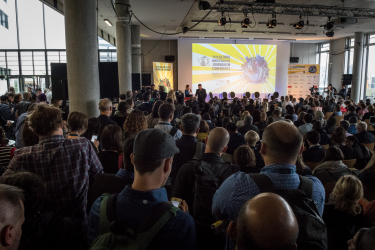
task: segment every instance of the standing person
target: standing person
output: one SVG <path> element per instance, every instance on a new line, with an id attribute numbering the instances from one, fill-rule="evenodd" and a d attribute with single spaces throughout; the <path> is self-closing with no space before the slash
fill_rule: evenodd
<path id="1" fill-rule="evenodd" d="M 82 232 L 85 231 L 87 224 L 86 206 L 87 202 L 87 194 L 90 178 L 94 179 L 98 174 L 102 173 L 102 166 L 93 148 L 86 138 L 78 138 L 74 140 L 66 140 L 63 136 L 63 123 L 60 110 L 54 107 L 39 104 L 32 113 L 29 118 L 28 125 L 39 138 L 39 144 L 29 147 L 22 148 L 16 151 L 14 156 L 9 165 L 6 174 L 9 172 L 28 171 L 36 174 L 43 178 L 50 196 L 48 207 L 49 211 L 54 212 L 60 216 L 71 217 L 82 225 Z"/>
<path id="2" fill-rule="evenodd" d="M 248 147 L 254 152 L 256 163 L 255 167 L 260 170 L 261 169 L 265 166 L 265 164 L 263 158 L 260 153 L 260 147 L 256 145 L 260 140 L 260 138 L 257 132 L 253 131 L 248 131 L 245 135 L 245 139 Z"/>
<path id="3" fill-rule="evenodd" d="M 154 126 L 154 128 L 162 130 L 171 135 L 177 140 L 181 138 L 182 134 L 181 130 L 178 129 L 170 124 L 170 123 L 173 119 L 174 115 L 174 108 L 172 104 L 168 103 L 165 103 L 160 106 L 158 113 L 159 113 L 159 120 L 158 124 Z"/>
<path id="4" fill-rule="evenodd" d="M 202 88 L 202 84 L 199 84 L 198 86 L 198 90 L 197 88 L 195 96 L 198 96 L 198 100 L 200 103 L 204 103 L 207 96 L 206 90 Z"/>
<path id="5" fill-rule="evenodd" d="M 74 111 L 69 114 L 67 122 L 70 129 L 70 133 L 68 137 L 68 139 L 76 139 L 86 132 L 88 125 L 88 120 L 86 115 L 80 112 L 76 111 Z"/>
<path id="6" fill-rule="evenodd" d="M 100 122 L 100 128 L 99 137 L 103 129 L 108 125 L 117 125 L 117 123 L 109 118 L 111 116 L 112 112 L 112 101 L 109 99 L 105 98 L 101 100 L 100 99 L 99 106 L 100 114 L 98 118 L 99 118 Z"/>
<path id="7" fill-rule="evenodd" d="M 191 216 L 168 203 L 167 190 L 163 187 L 167 181 L 172 168 L 173 156 L 179 152 L 173 137 L 158 129 L 150 129 L 140 132 L 136 137 L 134 143 L 134 150 L 131 156 L 131 161 L 134 166 L 134 181 L 132 185 L 124 188 L 114 199 L 114 207 L 116 216 L 116 220 L 126 225 L 137 232 L 142 225 L 153 219 L 151 226 L 157 223 L 160 225 L 148 242 L 141 242 L 149 249 L 160 249 L 171 250 L 178 249 L 185 250 L 195 249 L 195 235 L 194 222 Z M 108 204 L 102 197 L 98 198 L 95 204 L 101 202 L 100 206 L 93 206 L 90 212 L 90 229 L 88 235 L 90 243 L 102 233 L 106 233 L 110 231 L 101 229 L 102 222 L 100 217 L 101 209 Z M 112 249 L 109 244 L 107 249 Z"/>
<path id="8" fill-rule="evenodd" d="M 47 96 L 47 100 L 50 104 L 51 103 L 52 97 L 52 86 L 53 85 L 49 86 L 49 90 L 46 95 Z"/>
<path id="9" fill-rule="evenodd" d="M 31 94 L 28 92 L 24 92 L 23 95 L 23 100 L 22 100 L 18 103 L 14 105 L 13 113 L 16 114 L 16 111 L 19 117 L 22 114 L 27 112 L 28 110 L 28 108 L 31 104 L 30 100 L 31 98 Z"/>
<path id="10" fill-rule="evenodd" d="M 94 117 L 93 117 L 89 119 L 88 120 L 88 126 L 86 131 L 82 136 L 89 140 L 95 151 L 97 153 L 99 152 L 98 148 L 99 144 L 99 141 L 92 136 L 98 136 L 100 131 L 100 121 L 98 118 Z"/>
<path id="11" fill-rule="evenodd" d="M 111 118 L 110 116 L 111 120 L 112 120 L 116 122 L 118 126 L 120 126 L 123 130 L 123 125 L 128 115 L 128 112 L 127 112 L 130 107 L 127 102 L 123 101 L 118 104 L 118 107 L 115 113 Z"/>
<path id="12" fill-rule="evenodd" d="M 119 169 L 122 165 L 122 131 L 121 127 L 113 125 L 107 125 L 103 130 L 101 135 L 101 139 L 102 151 L 98 153 L 98 158 L 102 164 L 104 173 L 113 174 L 117 173 Z"/>
<path id="13" fill-rule="evenodd" d="M 186 85 L 185 92 L 185 97 L 190 97 L 191 95 L 192 89 L 191 91 L 190 85 Z"/>
<path id="14" fill-rule="evenodd" d="M 134 138 L 140 131 L 148 129 L 147 128 L 147 122 L 143 112 L 139 110 L 135 110 L 129 114 L 126 119 L 124 123 L 123 128 L 125 139 L 129 137 L 133 137 Z"/>
<path id="15" fill-rule="evenodd" d="M 227 147 L 226 153 L 233 155 L 234 151 L 240 146 L 242 145 L 246 145 L 246 141 L 244 137 L 245 134 L 242 134 L 238 132 L 236 124 L 232 122 L 229 122 L 226 126 L 226 128 L 229 133 L 230 137 Z"/>
<path id="16" fill-rule="evenodd" d="M 143 97 L 143 103 L 140 104 L 135 108 L 144 112 L 145 111 L 147 111 L 149 115 L 152 111 L 152 109 L 153 105 L 150 103 L 151 93 L 147 91 L 147 92 L 144 93 L 142 97 Z"/>
<path id="17" fill-rule="evenodd" d="M 345 99 L 346 93 L 347 93 L 345 85 L 341 85 L 341 88 L 338 94 L 340 96 Z"/>
<path id="18" fill-rule="evenodd" d="M 152 109 L 152 112 L 146 117 L 147 123 L 148 128 L 154 128 L 154 126 L 158 124 L 159 120 L 159 114 L 158 112 L 160 107 L 164 102 L 160 100 L 159 100 L 155 102 Z"/>
<path id="19" fill-rule="evenodd" d="M 13 103 L 15 94 L 11 92 L 9 92 L 8 94 L 7 92 L 8 100 L 8 104 L 11 110 L 12 108 L 13 110 L 14 105 Z"/>
<path id="20" fill-rule="evenodd" d="M 165 101 L 167 97 L 167 93 L 165 91 L 165 86 L 159 85 L 159 88 L 160 100 Z"/>

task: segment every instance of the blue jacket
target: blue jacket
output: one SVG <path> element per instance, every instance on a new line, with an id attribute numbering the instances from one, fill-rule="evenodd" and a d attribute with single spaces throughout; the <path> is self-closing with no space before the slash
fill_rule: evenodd
<path id="1" fill-rule="evenodd" d="M 348 128 L 347 132 L 353 135 L 356 134 L 357 134 L 356 124 L 350 124 L 349 128 Z"/>

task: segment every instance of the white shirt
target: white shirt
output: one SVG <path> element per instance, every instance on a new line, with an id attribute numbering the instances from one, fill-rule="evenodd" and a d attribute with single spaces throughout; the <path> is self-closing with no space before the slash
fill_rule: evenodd
<path id="1" fill-rule="evenodd" d="M 49 91 L 46 96 L 48 102 L 51 104 L 52 95 L 52 91 Z"/>

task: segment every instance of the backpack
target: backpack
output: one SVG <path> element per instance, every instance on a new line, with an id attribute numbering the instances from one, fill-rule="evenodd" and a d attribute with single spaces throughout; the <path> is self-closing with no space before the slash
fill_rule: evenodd
<path id="1" fill-rule="evenodd" d="M 275 193 L 281 196 L 286 200 L 293 210 L 299 226 L 299 234 L 297 240 L 297 245 L 299 249 L 310 250 L 327 250 L 327 229 L 324 222 L 321 217 L 316 206 L 316 202 L 312 198 L 312 192 L 313 184 L 311 180 L 306 177 L 300 176 L 300 184 L 298 189 L 275 189 L 271 179 L 267 176 L 263 174 L 249 174 L 256 184 L 262 193 L 268 192 Z"/>
<path id="2" fill-rule="evenodd" d="M 104 194 L 103 197 L 100 208 L 100 234 L 93 242 L 90 248 L 92 250 L 106 250 L 110 249 L 114 250 L 118 249 L 127 250 L 145 250 L 159 231 L 169 219 L 176 215 L 178 208 L 167 202 L 162 202 L 155 208 L 153 212 L 148 215 L 144 223 L 135 231 L 124 223 L 120 221 L 116 220 L 116 215 L 115 211 L 116 205 L 116 201 L 118 194 Z"/>

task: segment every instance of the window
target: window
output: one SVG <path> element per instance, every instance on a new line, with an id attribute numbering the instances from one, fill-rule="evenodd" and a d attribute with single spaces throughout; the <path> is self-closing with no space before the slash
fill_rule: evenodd
<path id="1" fill-rule="evenodd" d="M 9 29 L 8 20 L 8 14 L 7 16 L 4 12 L 0 10 L 0 24 L 6 28 Z"/>
<path id="2" fill-rule="evenodd" d="M 366 98 L 374 98 L 375 96 L 375 72 L 374 67 L 375 69 L 375 46 L 374 44 L 368 46 L 368 53 L 367 72 L 365 82 L 366 90 L 365 94 Z M 369 44 L 374 43 L 375 43 L 375 35 L 370 35 L 368 40 Z"/>
<path id="3" fill-rule="evenodd" d="M 353 38 L 347 38 L 346 43 L 346 49 L 347 47 L 345 54 L 345 64 L 344 73 L 347 74 L 352 74 L 353 67 L 354 49 L 354 43 L 355 39 Z"/>
<path id="4" fill-rule="evenodd" d="M 327 81 L 328 83 L 328 74 L 329 56 L 330 44 L 328 43 L 324 43 L 326 44 L 319 44 L 319 55 L 320 73 L 319 92 L 322 93 L 323 93 L 324 87 L 326 87 L 328 86 Z"/>

